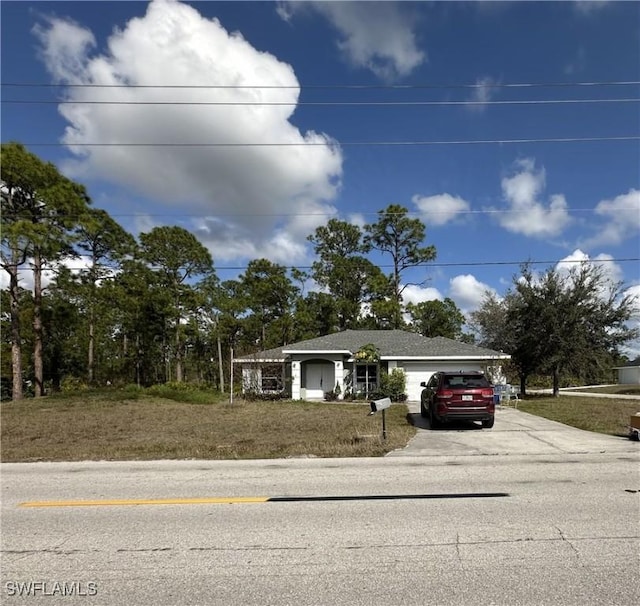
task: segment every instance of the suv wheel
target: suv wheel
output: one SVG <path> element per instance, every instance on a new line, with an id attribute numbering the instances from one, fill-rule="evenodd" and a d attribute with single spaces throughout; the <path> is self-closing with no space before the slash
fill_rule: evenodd
<path id="1" fill-rule="evenodd" d="M 493 427 L 494 425 L 494 416 L 493 416 L 488 419 L 484 420 L 482 420 L 482 427 L 485 428 L 489 429 Z"/>
<path id="2" fill-rule="evenodd" d="M 430 429 L 434 429 L 438 428 L 440 424 L 433 410 L 430 406 L 429 411 L 429 417 Z"/>

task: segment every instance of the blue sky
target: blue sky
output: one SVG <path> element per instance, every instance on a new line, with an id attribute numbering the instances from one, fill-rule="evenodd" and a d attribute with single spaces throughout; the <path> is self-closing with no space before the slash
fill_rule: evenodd
<path id="1" fill-rule="evenodd" d="M 522 260 L 548 261 L 540 270 L 558 262 L 585 259 L 603 262 L 610 275 L 640 294 L 640 114 L 638 102 L 622 100 L 640 98 L 640 2 L 183 2 L 160 0 L 152 2 L 2 2 L 2 141 L 18 140 L 87 187 L 95 207 L 104 208 L 134 235 L 162 224 L 178 224 L 194 232 L 211 251 L 221 279 L 235 277 L 251 258 L 265 257 L 290 266 L 309 266 L 313 255 L 305 236 L 332 217 L 364 224 L 391 203 L 403 205 L 427 224 L 426 243 L 437 246 L 437 263 L 408 273 L 407 302 L 451 296 L 466 313 L 478 306 L 486 287 L 503 294 Z M 632 140 L 496 143 L 513 140 L 610 138 L 636 137 Z M 230 143 L 234 146 L 135 146 L 121 143 Z M 147 87 L 90 87 L 86 84 L 127 84 Z M 58 87 L 8 86 L 22 83 L 54 84 Z M 84 104 L 79 101 L 114 101 L 118 104 Z"/>

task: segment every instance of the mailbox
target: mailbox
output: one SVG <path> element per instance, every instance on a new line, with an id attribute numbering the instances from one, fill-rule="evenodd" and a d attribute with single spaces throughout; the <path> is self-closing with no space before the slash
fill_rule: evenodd
<path id="1" fill-rule="evenodd" d="M 369 413 L 369 417 L 379 411 L 382 411 L 382 436 L 385 441 L 387 437 L 386 426 L 385 414 L 385 410 L 391 406 L 391 401 L 389 397 L 376 400 L 370 402 L 371 412 Z"/>
<path id="2" fill-rule="evenodd" d="M 391 406 L 391 401 L 389 397 L 376 400 L 370 402 L 371 412 L 370 414 L 373 414 L 379 411 L 385 410 Z"/>

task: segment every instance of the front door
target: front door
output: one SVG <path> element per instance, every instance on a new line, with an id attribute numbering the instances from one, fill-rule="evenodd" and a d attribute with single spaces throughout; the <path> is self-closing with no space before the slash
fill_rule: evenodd
<path id="1" fill-rule="evenodd" d="M 306 399 L 323 399 L 325 392 L 332 391 L 335 387 L 335 365 L 331 362 L 312 361 L 305 364 L 306 380 L 305 384 L 306 388 Z"/>

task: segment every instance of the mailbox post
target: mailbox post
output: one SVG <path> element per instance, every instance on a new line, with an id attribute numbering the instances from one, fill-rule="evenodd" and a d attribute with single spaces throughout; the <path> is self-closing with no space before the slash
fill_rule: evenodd
<path id="1" fill-rule="evenodd" d="M 376 400 L 370 402 L 371 411 L 369 414 L 370 416 L 374 414 L 379 411 L 382 411 L 382 436 L 385 441 L 387 437 L 386 428 L 386 421 L 385 414 L 385 410 L 391 406 L 391 401 L 389 397 Z"/>

